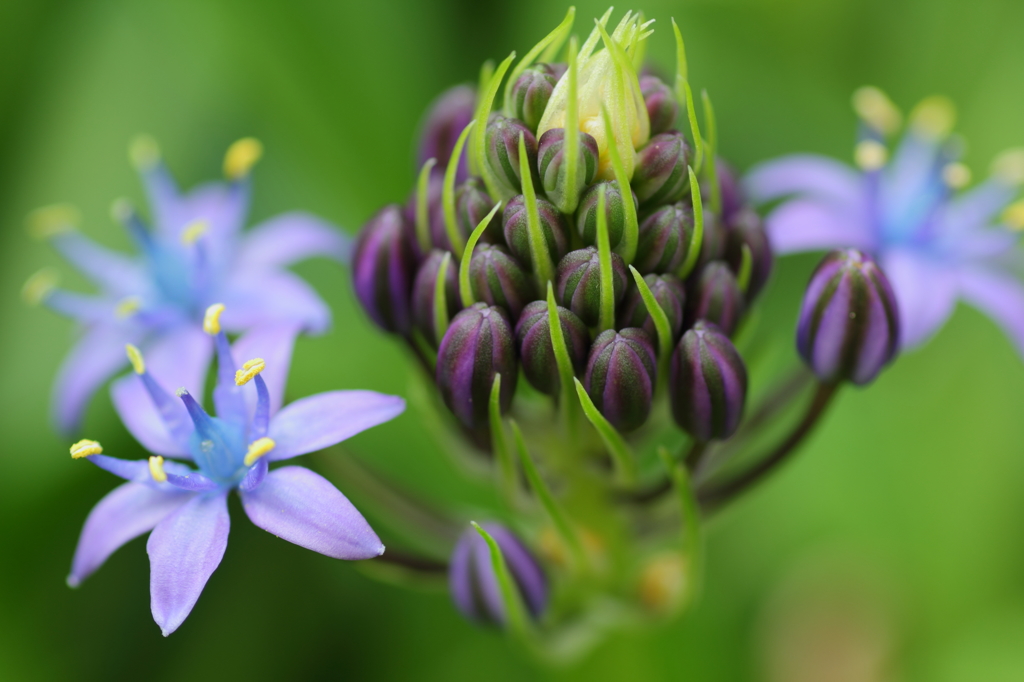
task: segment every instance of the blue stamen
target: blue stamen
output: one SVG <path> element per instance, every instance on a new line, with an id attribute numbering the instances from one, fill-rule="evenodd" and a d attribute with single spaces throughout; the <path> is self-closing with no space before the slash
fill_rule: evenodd
<path id="1" fill-rule="evenodd" d="M 243 430 L 237 426 L 208 415 L 205 411 L 185 389 L 179 389 L 178 395 L 183 401 L 195 427 L 190 446 L 194 459 L 201 469 L 212 478 L 221 482 L 232 480 L 241 476 L 244 472 L 242 465 L 246 451 Z"/>
<path id="2" fill-rule="evenodd" d="M 254 380 L 257 392 L 257 403 L 253 421 L 253 430 L 252 439 L 255 440 L 266 436 L 269 425 L 269 417 L 270 403 L 269 392 L 265 382 L 261 375 L 255 375 Z"/>

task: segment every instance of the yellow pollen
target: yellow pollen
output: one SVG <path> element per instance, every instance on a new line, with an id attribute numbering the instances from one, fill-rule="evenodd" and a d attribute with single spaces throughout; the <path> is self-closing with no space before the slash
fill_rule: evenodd
<path id="1" fill-rule="evenodd" d="M 129 156 L 134 167 L 139 171 L 145 171 L 150 169 L 156 165 L 160 160 L 161 154 L 159 146 L 155 139 L 148 135 L 139 135 L 132 140 L 129 146 Z"/>
<path id="2" fill-rule="evenodd" d="M 167 481 L 167 476 L 163 466 L 164 462 L 164 458 L 161 456 L 151 456 L 149 459 L 149 468 L 151 476 L 155 481 L 163 483 Z"/>
<path id="3" fill-rule="evenodd" d="M 146 370 L 144 358 L 138 348 L 132 344 L 126 344 L 125 349 L 134 371 L 138 374 L 144 374 Z"/>
<path id="4" fill-rule="evenodd" d="M 103 453 L 103 449 L 99 442 L 87 439 L 83 439 L 73 444 L 70 448 L 70 453 L 73 459 L 78 459 Z"/>
<path id="5" fill-rule="evenodd" d="M 253 465 L 258 459 L 271 451 L 276 445 L 275 441 L 267 437 L 263 437 L 253 442 L 249 445 L 247 453 L 244 459 L 244 463 L 247 467 Z"/>
<path id="6" fill-rule="evenodd" d="M 41 240 L 45 240 L 61 234 L 74 231 L 80 220 L 79 210 L 70 204 L 56 204 L 35 209 L 27 217 L 27 225 L 29 233 L 32 237 Z"/>
<path id="7" fill-rule="evenodd" d="M 235 377 L 236 385 L 241 386 L 245 385 L 264 370 L 265 366 L 265 361 L 261 358 L 254 358 L 243 364 L 242 369 L 236 371 Z"/>
<path id="8" fill-rule="evenodd" d="M 923 100 L 914 107 L 910 114 L 911 127 L 920 133 L 938 139 L 942 139 L 949 135 L 954 126 L 956 118 L 956 110 L 954 104 L 948 98 L 940 96 L 931 96 Z"/>
<path id="9" fill-rule="evenodd" d="M 181 243 L 186 246 L 190 246 L 196 243 L 199 239 L 205 235 L 209 228 L 209 223 L 204 220 L 195 220 L 186 225 L 181 234 Z"/>
<path id="10" fill-rule="evenodd" d="M 59 275 L 56 270 L 49 268 L 43 268 L 28 278 L 21 290 L 23 300 L 30 305 L 38 305 L 46 300 L 52 291 L 57 288 L 59 281 Z"/>
<path id="11" fill-rule="evenodd" d="M 220 317 L 226 307 L 220 303 L 216 303 L 208 307 L 204 315 L 203 328 L 206 333 L 210 335 L 217 335 L 221 332 Z"/>
<path id="12" fill-rule="evenodd" d="M 999 180 L 1011 185 L 1024 185 L 1024 148 L 1012 148 L 1003 152 L 997 156 L 992 165 L 992 172 Z"/>
<path id="13" fill-rule="evenodd" d="M 862 170 L 869 171 L 875 171 L 884 167 L 888 159 L 888 151 L 884 145 L 874 140 L 864 140 L 857 145 L 855 149 L 855 162 Z"/>
<path id="14" fill-rule="evenodd" d="M 962 163 L 955 162 L 946 165 L 943 169 L 942 176 L 945 183 L 952 189 L 961 189 L 965 187 L 970 183 L 972 176 L 970 169 Z"/>
<path id="15" fill-rule="evenodd" d="M 224 160 L 224 174 L 230 180 L 238 180 L 247 175 L 263 154 L 263 146 L 257 139 L 249 137 L 241 139 L 233 143 L 227 151 Z"/>
<path id="16" fill-rule="evenodd" d="M 115 308 L 115 312 L 118 318 L 124 319 L 133 315 L 141 309 L 142 305 L 142 299 L 138 296 L 128 296 L 120 301 Z"/>
<path id="17" fill-rule="evenodd" d="M 860 118 L 873 128 L 886 135 L 894 134 L 899 128 L 902 122 L 902 115 L 898 109 L 884 92 L 874 86 L 864 86 L 854 92 L 852 100 L 854 109 Z"/>
<path id="18" fill-rule="evenodd" d="M 1007 207 L 1004 211 L 1002 215 L 1003 220 L 1009 228 L 1015 231 L 1024 231 L 1024 199 L 1015 202 Z"/>

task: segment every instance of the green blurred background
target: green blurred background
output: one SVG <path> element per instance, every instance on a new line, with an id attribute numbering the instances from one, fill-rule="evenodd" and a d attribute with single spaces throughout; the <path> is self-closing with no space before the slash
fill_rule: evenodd
<path id="1" fill-rule="evenodd" d="M 353 232 L 382 203 L 404 199 L 412 181 L 412 138 L 422 109 L 445 86 L 475 78 L 481 61 L 527 49 L 561 19 L 566 7 L 542 0 L 489 3 L 461 0 L 342 2 L 4 0 L 0 5 L 0 430 L 0 679 L 221 679 L 612 680 L 1024 680 L 1024 421 L 1019 417 L 1024 374 L 1020 357 L 990 321 L 963 307 L 933 342 L 896 362 L 869 390 L 847 391 L 795 463 L 712 523 L 705 595 L 696 611 L 678 623 L 616 636 L 573 669 L 549 671 L 520 656 L 499 636 L 464 623 L 443 592 L 410 592 L 370 580 L 353 566 L 298 549 L 250 525 L 234 500 L 230 548 L 188 621 L 167 640 L 150 618 L 145 540 L 129 543 L 77 591 L 63 585 L 78 532 L 90 507 L 116 483 L 110 475 L 72 459 L 46 421 L 50 382 L 72 338 L 70 323 L 18 300 L 25 277 L 57 258 L 23 231 L 24 214 L 42 204 L 68 200 L 82 208 L 85 232 L 112 246 L 128 247 L 107 213 L 114 197 L 142 198 L 125 152 L 129 138 L 143 131 L 158 137 L 170 166 L 185 186 L 217 176 L 226 145 L 243 135 L 257 135 L 268 150 L 255 175 L 254 221 L 294 207 L 312 210 Z M 668 19 L 675 15 L 687 40 L 693 81 L 715 97 L 724 154 L 742 168 L 778 153 L 809 150 L 850 158 L 855 124 L 848 97 L 857 85 L 879 84 L 904 108 L 935 91 L 955 98 L 976 177 L 1002 147 L 1024 144 L 1024 4 L 1014 0 L 651 0 L 641 9 L 658 20 L 648 55 L 669 67 L 673 49 Z M 412 364 L 355 309 L 346 273 L 324 261 L 299 266 L 336 311 L 333 333 L 299 342 L 289 395 L 355 387 L 407 394 Z M 422 415 L 412 412 L 351 441 L 352 449 L 390 475 L 457 509 L 483 500 L 426 438 Z M 788 350 L 800 288 L 815 260 L 783 259 L 764 305 L 771 332 Z M 85 436 L 102 440 L 109 454 L 142 457 L 101 393 L 90 409 Z M 605 5 L 579 2 L 578 31 L 585 31 Z M 839 662 L 851 675 L 824 672 L 823 662 Z"/>

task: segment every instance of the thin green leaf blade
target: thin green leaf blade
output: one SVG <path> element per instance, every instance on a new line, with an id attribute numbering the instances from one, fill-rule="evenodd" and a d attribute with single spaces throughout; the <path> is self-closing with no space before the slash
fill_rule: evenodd
<path id="1" fill-rule="evenodd" d="M 461 300 L 464 308 L 468 308 L 475 303 L 470 280 L 470 269 L 473 252 L 482 235 L 501 205 L 499 202 L 491 210 L 478 224 L 471 234 L 467 243 L 465 251 L 460 264 L 459 277 L 459 288 Z"/>
<path id="2" fill-rule="evenodd" d="M 488 544 L 492 566 L 496 577 L 504 606 L 509 628 L 515 634 L 521 636 L 526 634 L 529 629 L 529 624 L 520 595 L 513 579 L 510 574 L 501 549 L 492 536 L 475 521 L 470 521 L 473 527 Z"/>
<path id="3" fill-rule="evenodd" d="M 577 395 L 580 403 L 587 418 L 597 431 L 616 467 L 619 477 L 623 482 L 631 484 L 636 479 L 636 469 L 635 458 L 630 448 L 621 435 L 604 417 L 594 405 L 582 384 L 579 380 L 574 378 Z"/>
<path id="4" fill-rule="evenodd" d="M 462 152 L 468 137 L 473 128 L 477 126 L 477 121 L 471 121 L 460 134 L 455 145 L 444 176 L 442 191 L 442 205 L 446 232 L 456 257 L 461 259 L 463 255 L 464 241 L 458 230 L 455 211 L 455 180 Z"/>
<path id="5" fill-rule="evenodd" d="M 519 139 L 519 158 L 520 174 L 525 206 L 527 213 L 528 241 L 534 274 L 537 280 L 538 291 L 543 290 L 549 282 L 553 281 L 553 272 L 554 268 L 543 231 L 541 225 L 536 193 L 533 183 L 533 179 L 525 144 L 525 135 L 521 133 Z"/>
<path id="6" fill-rule="evenodd" d="M 698 261 L 703 242 L 704 224 L 703 208 L 699 184 L 694 170 L 691 166 L 688 170 L 694 217 L 694 229 L 688 249 L 687 257 L 679 271 L 680 278 L 685 279 L 692 271 Z"/>

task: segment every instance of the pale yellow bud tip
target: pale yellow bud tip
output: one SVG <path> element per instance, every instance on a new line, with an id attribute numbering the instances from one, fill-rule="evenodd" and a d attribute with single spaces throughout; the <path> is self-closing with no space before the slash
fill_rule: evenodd
<path id="1" fill-rule="evenodd" d="M 955 105 L 948 98 L 940 96 L 932 96 L 923 100 L 915 106 L 910 115 L 911 126 L 916 131 L 927 136 L 938 139 L 942 139 L 949 135 L 955 125 L 956 115 Z"/>
<path id="2" fill-rule="evenodd" d="M 246 466 L 252 466 L 258 459 L 271 451 L 276 445 L 275 441 L 267 437 L 263 437 L 253 442 L 248 446 L 248 451 L 243 461 Z"/>
<path id="3" fill-rule="evenodd" d="M 38 305 L 46 300 L 50 293 L 56 289 L 59 283 L 59 275 L 57 271 L 51 268 L 43 268 L 28 278 L 23 286 L 21 292 L 23 300 L 30 305 Z"/>
<path id="4" fill-rule="evenodd" d="M 161 156 L 161 152 L 158 144 L 154 138 L 148 135 L 139 135 L 132 140 L 129 146 L 129 157 L 134 167 L 139 171 L 145 171 L 150 169 L 156 165 L 159 161 Z"/>
<path id="5" fill-rule="evenodd" d="M 144 374 L 146 370 L 143 356 L 137 347 L 132 344 L 126 344 L 125 349 L 134 371 L 138 374 Z"/>
<path id="6" fill-rule="evenodd" d="M 1011 229 L 1015 231 L 1024 231 L 1024 199 L 1015 202 L 1007 207 L 1004 211 L 1002 215 L 1003 222 Z"/>
<path id="7" fill-rule="evenodd" d="M 73 459 L 78 459 L 103 453 L 103 449 L 99 442 L 87 439 L 83 439 L 73 444 L 70 448 L 70 453 Z"/>
<path id="8" fill-rule="evenodd" d="M 956 162 L 947 165 L 943 168 L 942 175 L 943 179 L 947 186 L 953 189 L 961 189 L 965 187 L 970 183 L 972 176 L 970 169 L 962 163 Z"/>
<path id="9" fill-rule="evenodd" d="M 151 456 L 149 459 L 149 468 L 152 478 L 156 481 L 162 483 L 167 481 L 167 476 L 164 467 L 164 458 L 161 456 Z"/>
<path id="10" fill-rule="evenodd" d="M 27 225 L 29 233 L 33 238 L 43 240 L 75 230 L 80 221 L 80 215 L 78 209 L 69 204 L 55 204 L 48 206 L 42 207 L 31 212 L 27 217 Z"/>
<path id="11" fill-rule="evenodd" d="M 864 140 L 857 145 L 855 149 L 855 161 L 858 167 L 866 171 L 875 171 L 884 167 L 888 159 L 888 151 L 884 145 L 874 140 Z"/>
<path id="12" fill-rule="evenodd" d="M 257 139 L 249 137 L 238 140 L 229 147 L 224 160 L 224 174 L 230 180 L 237 180 L 247 175 L 263 154 L 263 146 Z"/>
<path id="13" fill-rule="evenodd" d="M 873 128 L 886 135 L 894 134 L 899 128 L 902 122 L 902 114 L 885 93 L 876 87 L 866 86 L 860 88 L 854 92 L 852 100 L 854 109 L 860 118 Z"/>
<path id="14" fill-rule="evenodd" d="M 992 172 L 995 177 L 1007 184 L 1014 185 L 1024 185 L 1024 148 L 1012 148 L 1001 153 L 994 161 L 992 165 Z"/>
<path id="15" fill-rule="evenodd" d="M 204 220 L 195 220 L 186 225 L 181 234 L 181 243 L 186 246 L 190 246 L 196 243 L 200 238 L 206 234 L 209 228 L 209 223 Z"/>
<path id="16" fill-rule="evenodd" d="M 255 358 L 244 363 L 242 369 L 236 371 L 235 377 L 236 385 L 241 386 L 245 385 L 264 370 L 265 366 L 265 361 L 261 358 Z"/>
<path id="17" fill-rule="evenodd" d="M 203 328 L 206 333 L 210 335 L 217 335 L 221 332 L 220 318 L 225 309 L 224 305 L 219 302 L 208 307 L 204 315 Z"/>

